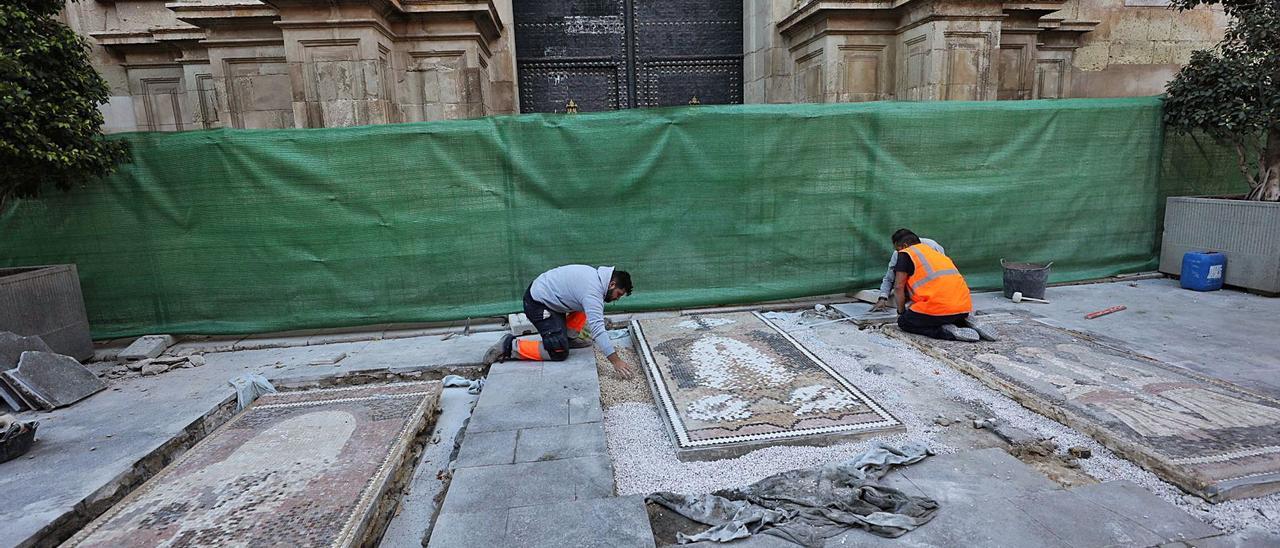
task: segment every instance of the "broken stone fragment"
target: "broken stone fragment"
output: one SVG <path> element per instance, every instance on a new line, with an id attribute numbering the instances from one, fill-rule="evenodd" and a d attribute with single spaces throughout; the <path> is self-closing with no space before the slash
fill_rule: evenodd
<path id="1" fill-rule="evenodd" d="M 934 423 L 944 427 L 947 427 L 953 424 L 955 421 L 943 415 L 940 415 L 934 418 Z"/>
<path id="2" fill-rule="evenodd" d="M 142 375 L 148 376 L 160 374 L 166 372 L 172 368 L 171 364 L 155 362 L 153 361 L 144 366 L 141 370 Z"/>
<path id="3" fill-rule="evenodd" d="M 1086 459 L 1091 458 L 1092 454 L 1090 449 L 1086 447 L 1082 446 L 1074 446 L 1068 449 L 1068 453 L 1073 457 L 1081 459 Z"/>
<path id="4" fill-rule="evenodd" d="M 192 367 L 200 367 L 205 365 L 206 361 L 204 356 L 200 354 L 194 354 L 189 356 L 188 361 Z"/>
<path id="5" fill-rule="evenodd" d="M 167 348 L 175 343 L 175 339 L 170 335 L 147 335 L 137 339 L 118 355 L 120 359 L 134 360 L 138 359 L 153 358 L 161 355 Z"/>
<path id="6" fill-rule="evenodd" d="M 39 336 L 22 336 L 6 331 L 0 331 L 0 370 L 9 369 L 17 366 L 23 352 L 27 351 L 54 352 Z"/>
<path id="7" fill-rule="evenodd" d="M 22 354 L 17 368 L 4 371 L 7 383 L 32 401 L 47 409 L 52 409 L 69 405 L 106 388 L 105 383 L 92 372 L 79 363 L 75 358 L 50 352 L 27 351 Z"/>
<path id="8" fill-rule="evenodd" d="M 161 363 L 171 365 L 176 365 L 188 359 L 184 357 L 166 356 L 162 356 L 151 359 L 156 363 Z"/>
<path id="9" fill-rule="evenodd" d="M 151 363 L 151 359 L 144 359 L 136 361 L 126 362 L 125 365 L 129 370 L 134 371 L 140 371 L 146 366 Z"/>

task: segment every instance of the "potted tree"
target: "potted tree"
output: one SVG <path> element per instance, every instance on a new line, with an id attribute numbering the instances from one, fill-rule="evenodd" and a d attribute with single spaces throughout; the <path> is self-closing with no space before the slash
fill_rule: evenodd
<path id="1" fill-rule="evenodd" d="M 101 130 L 103 116 L 97 108 L 108 100 L 108 87 L 89 62 L 86 43 L 57 18 L 63 4 L 60 0 L 13 0 L 0 3 L 0 94 L 0 215 L 14 215 L 17 200 L 35 198 L 48 188 L 66 190 L 111 172 L 127 155 L 123 142 L 104 139 Z M 54 351 L 84 359 L 93 354 L 78 277 L 74 265 L 0 268 L 0 331 L 12 331 L 22 335 L 41 335 Z"/>
<path id="2" fill-rule="evenodd" d="M 1163 115 L 1167 128 L 1177 133 L 1208 137 L 1235 150 L 1239 168 L 1250 189 L 1246 195 L 1229 197 L 1171 197 L 1167 201 L 1160 271 L 1177 274 L 1184 252 L 1192 250 L 1220 251 L 1228 255 L 1224 283 L 1272 295 L 1280 294 L 1280 0 L 1172 0 L 1176 9 L 1187 10 L 1201 5 L 1220 4 L 1231 20 L 1221 42 L 1211 50 L 1194 51 L 1189 62 L 1168 85 Z"/>

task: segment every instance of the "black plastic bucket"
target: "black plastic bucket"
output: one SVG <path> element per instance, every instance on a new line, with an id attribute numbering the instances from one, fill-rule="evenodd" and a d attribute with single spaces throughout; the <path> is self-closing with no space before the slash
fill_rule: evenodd
<path id="1" fill-rule="evenodd" d="M 1008 262 L 1001 258 L 1001 263 L 1003 270 L 1003 293 L 1005 298 L 1012 298 L 1014 292 L 1021 292 L 1024 297 L 1039 299 L 1045 299 L 1045 292 L 1052 262 L 1047 264 Z"/>

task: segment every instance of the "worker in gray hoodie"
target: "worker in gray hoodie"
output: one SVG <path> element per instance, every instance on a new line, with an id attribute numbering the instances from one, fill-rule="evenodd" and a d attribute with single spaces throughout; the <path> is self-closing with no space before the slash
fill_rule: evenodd
<path id="1" fill-rule="evenodd" d="M 606 266 L 568 265 L 555 268 L 538 276 L 525 292 L 523 300 L 524 313 L 538 331 L 541 341 L 518 339 L 509 334 L 487 351 L 483 360 L 486 365 L 511 359 L 538 361 L 562 361 L 568 358 L 568 349 L 590 346 L 591 342 L 581 339 L 583 328 L 589 328 L 590 337 L 612 364 L 618 377 L 627 378 L 632 375 L 632 368 L 618 356 L 608 335 L 604 315 L 604 304 L 631 294 L 633 287 L 629 273 Z"/>

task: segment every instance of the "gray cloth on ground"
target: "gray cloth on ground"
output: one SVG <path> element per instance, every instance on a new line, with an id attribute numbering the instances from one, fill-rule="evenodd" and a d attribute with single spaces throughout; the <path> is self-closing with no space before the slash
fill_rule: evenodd
<path id="1" fill-rule="evenodd" d="M 895 465 L 906 465 L 920 461 L 932 453 L 924 444 L 909 444 L 900 448 L 884 444 L 840 463 L 832 463 L 822 467 L 789 471 L 777 474 L 745 487 L 717 491 L 711 494 L 694 495 L 660 492 L 648 496 L 646 500 L 663 506 L 689 519 L 713 527 L 695 535 L 676 534 L 680 544 L 702 541 L 727 542 L 759 533 L 775 536 L 806 547 L 822 546 L 826 539 L 856 527 L 883 537 L 896 538 L 930 521 L 938 510 L 938 502 L 928 498 L 908 495 L 890 487 L 876 485 L 876 481 Z"/>
<path id="2" fill-rule="evenodd" d="M 237 411 L 243 410 L 260 396 L 264 394 L 278 392 L 271 383 L 263 376 L 259 374 L 252 374 L 246 373 L 231 379 L 228 382 L 236 389 L 237 395 Z"/>
<path id="3" fill-rule="evenodd" d="M 466 387 L 469 394 L 475 395 L 480 393 L 483 388 L 484 383 L 484 379 L 470 380 L 458 375 L 447 375 L 442 380 L 443 387 Z"/>

